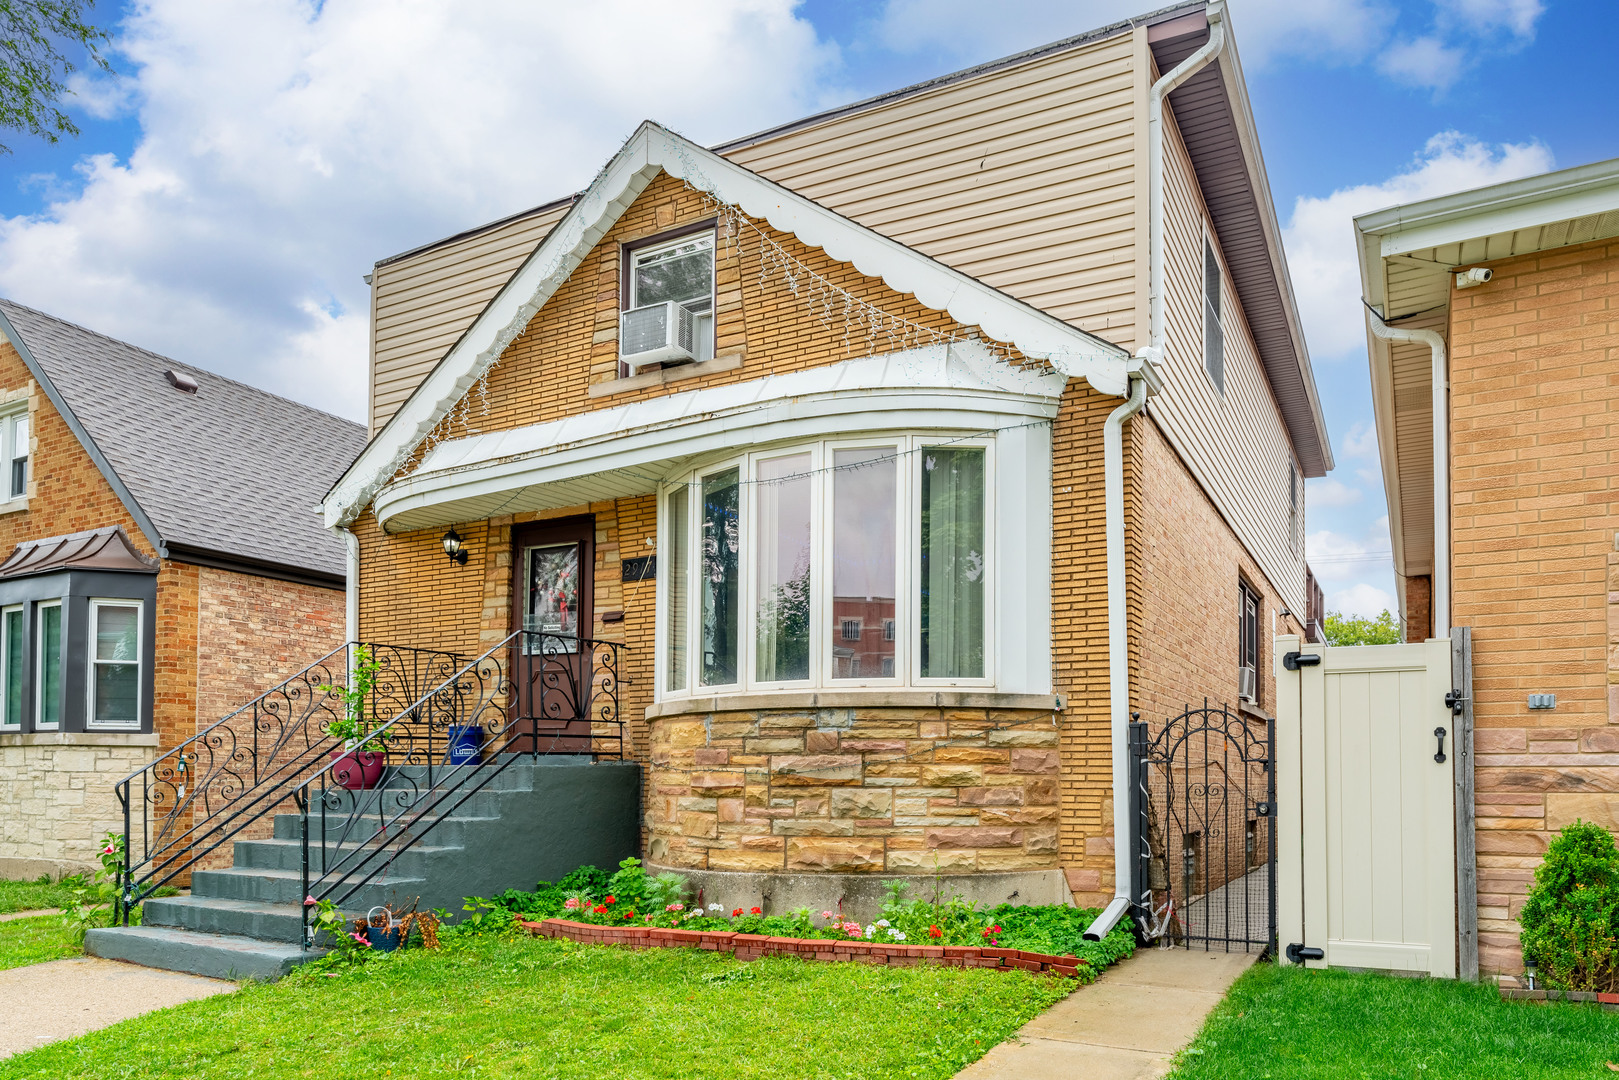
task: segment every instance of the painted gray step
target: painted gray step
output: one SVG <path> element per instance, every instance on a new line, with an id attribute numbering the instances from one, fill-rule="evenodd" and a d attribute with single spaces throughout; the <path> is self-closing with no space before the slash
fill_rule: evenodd
<path id="1" fill-rule="evenodd" d="M 441 819 L 424 836 L 423 843 L 430 839 L 433 844 L 459 844 L 465 836 L 469 822 L 473 828 L 480 827 L 480 823 L 498 822 L 514 803 L 504 803 L 479 796 L 451 815 Z M 297 815 L 277 814 L 273 824 L 273 839 L 302 843 L 300 820 Z M 343 843 L 350 844 L 363 841 L 377 833 L 375 818 L 360 822 L 344 836 Z M 319 817 L 312 817 L 310 824 L 310 842 L 312 849 L 319 846 L 320 834 Z M 326 837 L 329 844 L 335 843 L 340 822 L 328 817 Z M 400 830 L 397 824 L 389 826 L 390 836 L 396 835 Z M 433 820 L 431 814 L 423 823 Z"/>
<path id="2" fill-rule="evenodd" d="M 227 934 L 272 941 L 295 943 L 301 938 L 302 905 L 216 897 L 177 897 L 147 900 L 144 906 L 143 921 L 147 926 L 167 927 L 214 934 Z M 423 883 L 420 879 L 396 880 L 365 886 L 343 905 L 346 915 L 364 914 L 370 907 L 390 901 L 407 906 L 420 893 Z"/>
<path id="3" fill-rule="evenodd" d="M 252 840 L 236 842 L 234 854 L 234 870 L 281 870 L 302 872 L 303 846 L 299 840 Z M 415 873 L 422 862 L 456 856 L 464 850 L 463 845 L 443 843 L 452 823 L 447 823 L 432 830 L 424 840 L 413 845 L 396 858 L 394 865 L 401 870 Z M 328 865 L 349 856 L 354 849 L 350 847 L 327 846 Z M 321 864 L 319 848 L 312 847 L 310 851 L 311 875 L 317 877 Z M 500 819 L 477 819 L 498 824 Z"/>
<path id="4" fill-rule="evenodd" d="M 441 804 L 403 807 L 392 806 L 380 820 L 373 805 L 356 816 L 347 806 L 326 809 L 324 817 L 326 833 L 329 837 L 346 828 L 348 836 L 358 838 L 375 833 L 384 820 L 392 830 L 421 815 L 424 820 L 447 817 L 451 821 L 461 818 L 499 817 L 511 806 L 533 798 L 534 792 L 486 791 L 467 796 L 458 806 L 459 795 L 445 798 Z M 295 839 L 301 836 L 300 816 L 295 813 L 276 813 L 274 820 L 274 837 L 280 839 Z M 317 805 L 312 805 L 309 812 L 311 843 L 320 835 L 322 815 Z"/>
<path id="5" fill-rule="evenodd" d="M 86 933 L 85 950 L 88 955 L 134 963 L 149 967 L 231 980 L 254 979 L 270 981 L 280 978 L 297 965 L 324 955 L 324 950 L 302 951 L 298 945 L 229 935 L 201 933 L 168 927 L 143 926 L 91 929 Z"/>

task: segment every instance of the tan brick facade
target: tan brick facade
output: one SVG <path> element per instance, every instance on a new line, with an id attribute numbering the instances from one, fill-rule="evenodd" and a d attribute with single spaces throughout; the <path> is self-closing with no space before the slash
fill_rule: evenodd
<path id="1" fill-rule="evenodd" d="M 1480 965 L 1486 972 L 1520 968 L 1515 918 L 1551 833 L 1577 816 L 1619 831 L 1619 637 L 1614 458 L 1619 410 L 1619 245 L 1609 240 L 1496 263 L 1491 283 L 1451 293 L 1453 623 L 1473 628 Z M 1529 693 L 1556 693 L 1555 710 L 1529 711 Z"/>
<path id="2" fill-rule="evenodd" d="M 511 529 L 530 520 L 594 515 L 596 636 L 629 644 L 621 702 L 633 757 L 646 764 L 646 855 L 656 863 L 706 870 L 853 873 L 954 873 L 1063 870 L 1077 900 L 1096 904 L 1113 891 L 1113 868 L 1102 453 L 1103 422 L 1119 402 L 1076 380 L 1067 387 L 1053 433 L 1053 687 L 1067 705 L 1058 715 L 984 707 L 968 710 L 765 708 L 646 718 L 652 702 L 654 582 L 622 582 L 621 560 L 654 552 L 657 507 L 650 496 L 456 524 L 471 554 L 465 567 L 451 564 L 440 547 L 441 528 L 385 535 L 368 511 L 354 526 L 361 541 L 361 637 L 474 654 L 513 630 Z M 760 274 L 751 245 L 737 252 L 721 237 L 716 264 L 717 356 L 741 358 L 735 370 L 604 394 L 601 386 L 616 379 L 621 244 L 702 219 L 711 211 L 677 180 L 655 179 L 506 351 L 466 410 L 439 425 L 438 438 L 528 425 L 664 394 L 749 380 L 864 355 L 774 276 Z M 1236 584 L 1243 574 L 1265 599 L 1268 620 L 1281 606 L 1272 588 L 1148 418 L 1138 418 L 1127 428 L 1129 552 L 1137 707 L 1160 713 L 1200 696 L 1235 698 Z M 887 311 L 949 331 L 950 320 L 786 235 L 772 237 L 822 275 Z M 602 614 L 623 611 L 622 622 L 603 622 Z"/>

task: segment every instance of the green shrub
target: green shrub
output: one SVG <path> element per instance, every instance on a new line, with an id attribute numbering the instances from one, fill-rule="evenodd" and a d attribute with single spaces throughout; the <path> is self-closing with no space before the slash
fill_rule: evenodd
<path id="1" fill-rule="evenodd" d="M 1562 829 L 1550 844 L 1518 920 L 1522 928 L 1520 939 L 1526 960 L 1535 962 L 1548 986 L 1567 990 L 1612 992 L 1619 981 L 1619 852 L 1610 833 L 1596 825 L 1578 820 Z"/>

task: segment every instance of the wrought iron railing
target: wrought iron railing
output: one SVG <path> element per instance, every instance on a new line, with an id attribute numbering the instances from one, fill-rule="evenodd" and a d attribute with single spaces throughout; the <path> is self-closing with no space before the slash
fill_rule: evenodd
<path id="1" fill-rule="evenodd" d="M 327 687 L 346 685 L 360 643 L 349 642 L 332 650 L 298 673 L 127 776 L 114 787 L 124 814 L 125 858 L 119 889 L 119 915 L 126 922 L 131 909 L 164 885 L 186 873 L 254 823 L 275 812 L 307 778 L 330 764 L 330 754 L 342 744 L 327 734 L 329 724 L 343 715 L 343 700 Z M 375 724 L 389 720 L 466 664 L 464 655 L 370 642 L 365 645 L 378 668 L 366 709 Z"/>
<path id="2" fill-rule="evenodd" d="M 416 699 L 376 732 L 388 741 L 381 759 L 345 758 L 302 781 L 294 793 L 301 825 L 305 948 L 315 945 L 315 908 L 307 902 L 329 900 L 338 908 L 380 876 L 449 816 L 518 761 L 537 755 L 578 754 L 598 759 L 623 757 L 623 728 L 619 706 L 621 644 L 524 630 L 514 633 Z"/>

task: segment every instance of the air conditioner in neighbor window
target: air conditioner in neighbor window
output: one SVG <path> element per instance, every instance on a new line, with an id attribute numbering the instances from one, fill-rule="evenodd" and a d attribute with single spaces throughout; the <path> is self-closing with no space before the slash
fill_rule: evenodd
<path id="1" fill-rule="evenodd" d="M 626 310 L 622 313 L 619 337 L 621 360 L 635 370 L 644 365 L 663 362 L 686 362 L 695 359 L 697 351 L 697 318 L 691 311 L 673 300 Z"/>
<path id="2" fill-rule="evenodd" d="M 1239 698 L 1246 701 L 1252 702 L 1257 700 L 1257 671 L 1252 667 L 1243 666 L 1239 668 L 1239 685 L 1238 690 Z"/>

